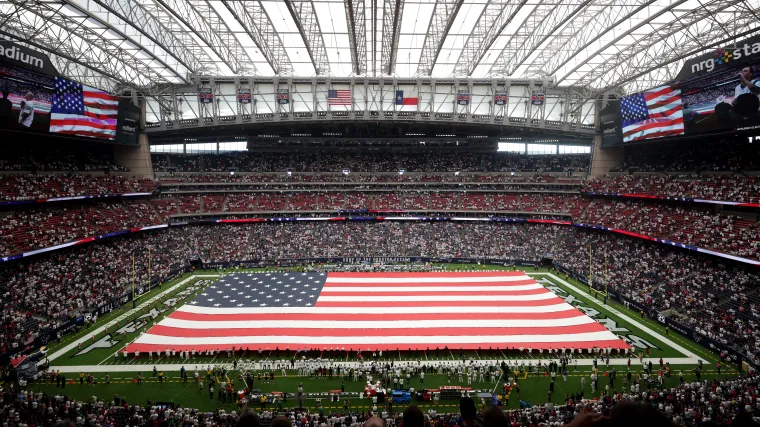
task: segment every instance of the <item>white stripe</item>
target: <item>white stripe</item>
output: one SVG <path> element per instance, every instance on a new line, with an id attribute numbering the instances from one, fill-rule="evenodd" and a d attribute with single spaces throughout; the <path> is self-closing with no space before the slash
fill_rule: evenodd
<path id="1" fill-rule="evenodd" d="M 453 283 L 486 282 L 505 282 L 529 280 L 534 280 L 526 275 L 519 276 L 495 276 L 473 277 L 431 277 L 427 276 L 413 277 L 389 277 L 385 278 L 373 277 L 358 277 L 354 278 L 344 277 L 336 277 L 328 276 L 326 283 L 411 283 Z"/>
<path id="2" fill-rule="evenodd" d="M 163 326 L 186 329 L 228 329 L 261 328 L 328 329 L 374 329 L 407 328 L 411 329 L 422 328 L 476 328 L 539 327 L 551 327 L 580 325 L 594 323 L 595 321 L 579 312 L 577 316 L 557 319 L 513 319 L 503 320 L 499 319 L 489 320 L 452 319 L 444 320 L 411 320 L 385 321 L 380 320 L 362 321 L 299 321 L 287 320 L 215 321 L 198 321 L 170 318 L 166 318 L 158 323 Z"/>
<path id="3" fill-rule="evenodd" d="M 650 128 L 642 131 L 637 131 L 633 130 L 629 131 L 624 131 L 624 133 L 632 132 L 625 138 L 632 138 L 659 132 L 671 130 L 683 130 L 684 128 L 683 123 L 674 124 L 667 126 L 663 126 Z"/>
<path id="4" fill-rule="evenodd" d="M 112 105 L 118 107 L 119 100 L 108 100 L 96 97 L 90 96 L 89 97 L 85 91 L 84 96 L 84 100 L 85 102 L 96 103 L 106 106 L 108 105 Z"/>
<path id="5" fill-rule="evenodd" d="M 680 90 L 674 90 L 676 91 L 667 92 L 660 95 L 654 98 L 647 100 L 646 101 L 647 106 L 672 99 L 678 100 L 680 105 L 680 94 L 681 96 Z"/>
<path id="6" fill-rule="evenodd" d="M 245 307 L 225 308 L 205 307 L 186 304 L 178 309 L 178 311 L 201 314 L 270 314 L 274 315 L 281 314 L 408 314 L 412 308 L 408 307 L 265 307 L 255 308 Z M 471 313 L 546 313 L 570 310 L 575 308 L 564 302 L 556 304 L 543 306 L 469 306 L 413 307 L 414 313 L 458 313 L 462 314 Z"/>
<path id="7" fill-rule="evenodd" d="M 397 302 L 401 301 L 406 302 L 415 302 L 450 301 L 454 302 L 461 301 L 536 301 L 557 298 L 555 294 L 551 292 L 532 295 L 447 295 L 397 296 L 338 296 L 320 295 L 317 302 Z"/>
<path id="8" fill-rule="evenodd" d="M 322 294 L 337 292 L 364 292 L 368 293 L 387 292 L 460 292 L 464 293 L 478 291 L 490 291 L 494 292 L 501 291 L 519 291 L 541 289 L 545 289 L 540 283 L 534 283 L 536 284 L 505 286 L 482 286 L 460 287 L 427 286 L 413 287 L 340 287 L 323 287 Z"/>
<path id="9" fill-rule="evenodd" d="M 656 108 L 650 109 L 648 113 L 653 114 L 659 113 L 670 110 L 678 106 L 681 106 L 681 102 L 679 98 L 678 100 L 675 101 L 663 106 Z"/>
<path id="10" fill-rule="evenodd" d="M 539 343 L 617 340 L 623 346 L 623 341 L 609 331 L 573 334 L 521 335 L 465 336 L 373 336 L 369 337 L 289 336 L 240 336 L 218 337 L 170 337 L 146 333 L 136 340 L 136 344 L 179 345 L 234 345 L 259 344 L 316 344 L 320 345 L 381 344 L 403 345 L 408 344 L 430 344 L 507 343 Z"/>
<path id="11" fill-rule="evenodd" d="M 101 109 L 93 107 L 85 106 L 85 111 L 95 114 L 97 114 L 105 116 L 117 116 L 118 114 L 118 110 L 112 109 Z"/>
<path id="12" fill-rule="evenodd" d="M 109 135 L 114 136 L 116 131 L 110 130 L 106 130 L 98 129 L 90 127 L 82 126 L 72 126 L 50 126 L 50 132 L 53 133 L 65 131 L 82 131 L 98 133 L 105 135 Z"/>

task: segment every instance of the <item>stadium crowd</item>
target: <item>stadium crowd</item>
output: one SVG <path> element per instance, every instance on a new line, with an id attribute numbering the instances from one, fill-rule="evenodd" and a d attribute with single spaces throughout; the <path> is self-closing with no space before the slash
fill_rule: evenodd
<path id="1" fill-rule="evenodd" d="M 145 179 L 141 180 L 130 178 L 120 175 L 100 175 L 78 174 L 54 175 L 27 174 L 25 175 L 0 175 L 0 201 L 19 201 L 48 198 L 80 196 L 94 196 L 141 192 L 152 193 L 155 188 L 154 180 Z"/>
<path id="2" fill-rule="evenodd" d="M 449 427 L 454 426 L 475 427 L 562 426 L 578 427 L 587 426 L 687 426 L 710 425 L 738 427 L 756 425 L 760 417 L 760 410 L 758 386 L 760 381 L 756 375 L 727 380 L 717 380 L 685 383 L 677 387 L 661 390 L 647 390 L 639 392 L 614 391 L 595 399 L 585 399 L 577 395 L 567 397 L 563 404 L 528 405 L 521 409 L 503 410 L 498 406 L 490 406 L 479 409 L 472 397 L 465 396 L 460 399 L 458 412 L 438 413 L 434 407 L 424 411 L 413 404 L 402 411 L 394 411 L 390 405 L 374 405 L 372 409 L 360 412 L 299 409 L 284 409 L 280 411 L 264 407 L 259 414 L 250 409 L 240 409 L 227 412 L 223 409 L 206 412 L 180 406 L 158 406 L 150 402 L 128 402 L 117 395 L 111 400 L 104 400 L 94 396 L 90 402 L 75 401 L 64 394 L 51 395 L 30 391 L 24 386 L 14 390 L 0 390 L 0 416 L 7 427 L 43 426 L 76 425 L 103 427 L 184 425 L 182 426 L 297 427 Z"/>
<path id="3" fill-rule="evenodd" d="M 437 152 L 411 152 L 407 153 L 387 152 L 329 153 L 321 152 L 317 155 L 306 152 L 242 152 L 200 155 L 196 154 L 175 154 L 151 153 L 155 171 L 167 171 L 172 168 L 179 172 L 225 172 L 229 171 L 260 172 L 339 172 L 346 170 L 357 172 L 396 172 L 402 169 L 411 172 L 483 172 L 487 171 L 506 172 L 548 172 L 559 173 L 573 171 L 586 173 L 590 164 L 590 154 L 540 155 L 529 155 L 497 152 L 439 151 Z"/>
<path id="4" fill-rule="evenodd" d="M 760 203 L 760 179 L 737 174 L 727 175 L 691 175 L 687 174 L 673 175 L 655 174 L 657 175 L 634 175 L 610 176 L 600 179 L 590 179 L 584 182 L 583 191 L 589 192 L 623 194 L 628 193 L 646 194 L 667 197 L 689 198 L 728 201 L 747 203 Z"/>
<path id="5" fill-rule="evenodd" d="M 137 264 L 138 284 L 147 282 L 146 248 L 151 248 L 153 278 L 188 266 L 191 256 L 198 256 L 205 262 L 245 261 L 308 258 L 369 256 L 540 260 L 548 253 L 553 253 L 555 262 L 584 277 L 588 275 L 588 245 L 596 247 L 595 273 L 609 270 L 609 279 L 600 273 L 614 290 L 655 310 L 671 310 L 685 323 L 723 343 L 735 345 L 757 361 L 760 354 L 760 341 L 757 336 L 760 295 L 753 285 L 760 281 L 760 275 L 751 269 L 718 261 L 714 258 L 638 240 L 559 226 L 486 222 L 377 222 L 299 222 L 179 227 L 161 231 L 142 232 L 132 237 L 121 237 L 18 261 L 0 264 L 0 293 L 4 300 L 19 301 L 14 307 L 2 313 L 2 349 L 12 348 L 47 327 L 53 326 L 85 308 L 91 308 L 109 298 L 120 296 L 131 282 L 131 258 L 136 248 L 141 251 Z M 32 317 L 40 324 L 33 329 L 23 323 Z"/>
<path id="6" fill-rule="evenodd" d="M 678 141 L 638 146 L 635 150 L 627 150 L 625 160 L 612 170 L 618 172 L 626 171 L 635 172 L 662 172 L 666 171 L 679 172 L 749 171 L 760 171 L 760 144 L 740 144 L 735 141 L 727 140 L 721 140 L 715 141 L 712 137 L 697 141 Z"/>

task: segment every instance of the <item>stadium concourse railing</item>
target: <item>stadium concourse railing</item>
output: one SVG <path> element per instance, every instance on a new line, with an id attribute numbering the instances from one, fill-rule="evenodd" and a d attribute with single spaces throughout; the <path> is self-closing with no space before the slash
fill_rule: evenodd
<path id="1" fill-rule="evenodd" d="M 121 193 L 107 194 L 89 195 L 71 196 L 63 197 L 43 198 L 7 201 L 0 201 L 0 207 L 13 206 L 42 203 L 88 200 L 93 200 L 138 197 L 147 197 L 153 195 L 153 192 L 137 192 L 133 193 Z"/>
<path id="2" fill-rule="evenodd" d="M 215 219 L 191 221 L 184 221 L 133 228 L 84 238 L 70 242 L 16 254 L 0 256 L 0 263 L 21 259 L 74 246 L 128 234 L 173 227 L 196 225 L 232 224 L 278 222 L 341 221 L 407 221 L 436 222 L 443 221 L 466 222 L 502 222 L 558 225 L 605 231 L 659 243 L 665 245 L 731 260 L 755 266 L 760 266 L 760 260 L 741 257 L 691 245 L 632 232 L 626 230 L 591 224 L 575 223 L 570 221 L 547 219 L 534 219 L 514 217 L 457 217 L 437 216 L 433 217 L 421 216 L 327 216 L 329 217 L 288 217 L 225 219 Z M 407 211 L 393 211 L 400 214 Z"/>

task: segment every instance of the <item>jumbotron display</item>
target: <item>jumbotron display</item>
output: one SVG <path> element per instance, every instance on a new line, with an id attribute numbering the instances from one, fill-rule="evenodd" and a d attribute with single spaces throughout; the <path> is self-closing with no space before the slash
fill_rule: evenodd
<path id="1" fill-rule="evenodd" d="M 731 47 L 721 48 L 686 62 L 675 82 L 624 97 L 618 101 L 611 101 L 602 112 L 602 124 L 605 145 L 629 144 L 660 138 L 755 130 L 760 126 L 760 37 L 754 37 Z"/>
<path id="2" fill-rule="evenodd" d="M 120 100 L 119 96 L 108 93 L 59 76 L 47 57 L 41 53 L 30 50 L 9 42 L 3 42 L 0 46 L 3 53 L 0 57 L 0 128 L 16 131 L 90 138 L 132 145 L 136 145 L 139 126 L 139 109 L 129 100 Z"/>

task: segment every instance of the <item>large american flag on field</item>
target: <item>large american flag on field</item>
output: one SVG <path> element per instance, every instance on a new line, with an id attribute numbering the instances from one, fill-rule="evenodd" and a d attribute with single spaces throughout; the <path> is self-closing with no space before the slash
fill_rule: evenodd
<path id="1" fill-rule="evenodd" d="M 351 90 L 328 90 L 328 105 L 346 105 L 351 106 Z"/>
<path id="2" fill-rule="evenodd" d="M 104 92 L 61 77 L 56 77 L 52 101 L 50 125 L 50 133 L 56 133 L 110 139 L 115 139 L 118 111 L 119 98 Z"/>
<path id="3" fill-rule="evenodd" d="M 604 347 L 629 348 L 620 338 L 522 272 L 366 273 L 312 273 L 265 273 L 228 275 L 207 288 L 194 299 L 165 318 L 127 347 L 127 352 L 176 350 L 275 349 L 321 349 L 369 350 L 422 349 L 441 347 L 475 349 L 482 347 L 547 349 Z"/>
<path id="4" fill-rule="evenodd" d="M 675 86 L 664 86 L 621 98 L 621 110 L 624 142 L 630 142 L 660 137 L 680 135 L 684 134 L 683 112 L 681 90 Z"/>

